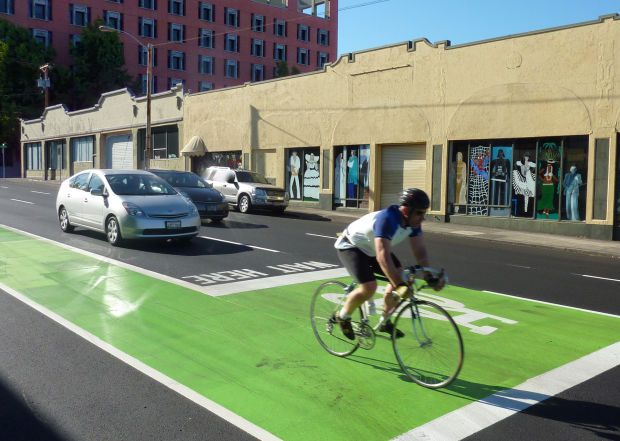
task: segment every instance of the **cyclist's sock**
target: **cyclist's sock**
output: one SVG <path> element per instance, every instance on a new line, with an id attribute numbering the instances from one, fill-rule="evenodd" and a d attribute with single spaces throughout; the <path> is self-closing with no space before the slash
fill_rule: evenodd
<path id="1" fill-rule="evenodd" d="M 339 316 L 341 320 L 346 320 L 351 318 L 351 315 L 345 313 L 345 312 L 343 307 L 339 313 Z"/>

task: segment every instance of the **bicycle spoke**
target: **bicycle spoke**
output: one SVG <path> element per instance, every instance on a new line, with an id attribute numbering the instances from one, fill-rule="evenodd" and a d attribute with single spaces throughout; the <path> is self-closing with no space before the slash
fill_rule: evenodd
<path id="1" fill-rule="evenodd" d="M 438 388 L 446 386 L 454 380 L 460 371 L 463 360 L 463 343 L 458 328 L 447 312 L 434 303 L 420 300 L 413 304 L 402 309 L 396 318 L 395 325 L 405 333 L 404 337 L 393 341 L 393 345 L 396 357 L 403 370 L 411 380 L 425 387 Z M 419 313 L 419 318 L 410 311 L 417 309 Z"/>

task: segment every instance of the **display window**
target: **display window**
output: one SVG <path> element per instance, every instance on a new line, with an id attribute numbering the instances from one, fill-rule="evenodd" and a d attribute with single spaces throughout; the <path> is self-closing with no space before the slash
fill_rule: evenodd
<path id="1" fill-rule="evenodd" d="M 588 144 L 588 136 L 573 136 L 569 137 L 484 141 L 456 141 L 451 143 L 448 190 L 448 213 L 484 216 L 515 217 L 538 219 L 583 221 L 585 217 L 585 196 Z"/>
<path id="2" fill-rule="evenodd" d="M 352 146 L 341 146 L 335 147 L 334 152 L 335 157 L 334 164 L 334 192 L 333 199 L 335 207 L 367 208 L 369 199 L 369 181 L 370 149 L 369 145 L 356 145 Z"/>
<path id="3" fill-rule="evenodd" d="M 223 152 L 207 152 L 202 156 L 193 158 L 192 165 L 192 171 L 200 176 L 204 176 L 205 172 L 207 168 L 213 166 L 228 167 L 234 169 L 239 169 L 243 168 L 242 155 L 242 151 L 225 151 Z"/>
<path id="4" fill-rule="evenodd" d="M 289 193 L 290 200 L 295 200 L 315 202 L 319 200 L 320 170 L 319 164 L 320 154 L 320 147 L 313 148 L 300 148 L 286 149 L 285 153 L 286 169 L 286 188 Z"/>

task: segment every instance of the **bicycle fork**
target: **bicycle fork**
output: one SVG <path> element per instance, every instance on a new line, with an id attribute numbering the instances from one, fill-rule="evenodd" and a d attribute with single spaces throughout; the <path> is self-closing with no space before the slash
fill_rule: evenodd
<path id="1" fill-rule="evenodd" d="M 414 332 L 416 338 L 422 348 L 432 345 L 432 341 L 425 332 L 418 306 L 415 302 L 411 302 L 409 306 L 411 314 L 411 318 Z"/>

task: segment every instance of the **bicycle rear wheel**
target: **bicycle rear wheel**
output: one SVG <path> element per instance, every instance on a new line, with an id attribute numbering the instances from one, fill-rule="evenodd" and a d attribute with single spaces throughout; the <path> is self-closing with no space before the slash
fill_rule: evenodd
<path id="1" fill-rule="evenodd" d="M 464 355 L 462 337 L 456 324 L 450 315 L 442 308 L 436 304 L 425 300 L 416 300 L 401 309 L 396 317 L 394 329 L 398 328 L 405 333 L 404 337 L 397 339 L 393 338 L 393 346 L 396 357 L 402 369 L 411 380 L 420 385 L 428 388 L 435 389 L 447 386 L 456 378 L 462 366 Z"/>
<path id="2" fill-rule="evenodd" d="M 331 354 L 342 357 L 352 354 L 359 346 L 359 339 L 351 340 L 344 336 L 338 324 L 333 318 L 335 313 L 340 311 L 346 299 L 347 294 L 345 290 L 347 285 L 338 281 L 329 281 L 320 285 L 314 293 L 311 304 L 311 321 L 313 330 L 316 337 L 320 344 Z M 357 309 L 352 316 L 352 322 L 361 322 L 361 310 Z"/>

